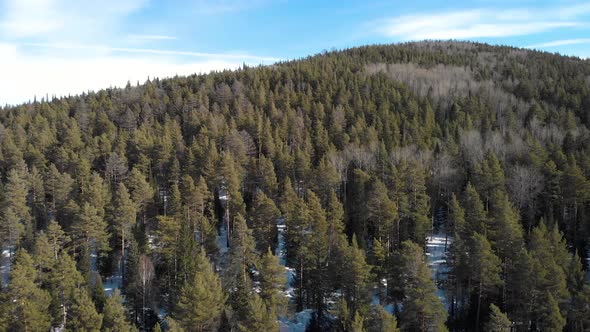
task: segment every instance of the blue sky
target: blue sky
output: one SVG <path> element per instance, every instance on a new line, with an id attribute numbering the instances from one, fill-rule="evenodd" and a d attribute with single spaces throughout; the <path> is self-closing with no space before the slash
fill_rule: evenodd
<path id="1" fill-rule="evenodd" d="M 124 85 L 127 81 L 142 82 L 149 76 L 165 77 L 238 67 L 243 63 L 253 65 L 298 58 L 333 48 L 337 49 L 373 43 L 388 43 L 428 39 L 460 39 L 533 48 L 586 58 L 590 56 L 590 2 L 565 1 L 393 1 L 221 0 L 167 1 L 145 0 L 0 0 L 0 104 L 12 104 L 30 100 L 35 96 L 73 94 L 105 87 Z"/>

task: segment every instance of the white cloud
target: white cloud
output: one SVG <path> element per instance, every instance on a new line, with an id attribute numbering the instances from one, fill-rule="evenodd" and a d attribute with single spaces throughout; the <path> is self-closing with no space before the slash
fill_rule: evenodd
<path id="1" fill-rule="evenodd" d="M 570 39 L 558 40 L 547 42 L 531 45 L 525 47 L 527 48 L 548 48 L 561 46 L 572 45 L 582 44 L 586 44 L 590 43 L 590 38 L 579 38 L 575 39 Z"/>
<path id="2" fill-rule="evenodd" d="M 176 40 L 177 38 L 173 36 L 163 35 L 129 35 L 130 39 L 145 40 Z"/>
<path id="3" fill-rule="evenodd" d="M 12 39 L 41 37 L 46 39 L 56 36 L 60 38 L 95 38 L 100 35 L 106 36 L 110 30 L 116 28 L 120 19 L 146 6 L 147 0 L 103 0 L 99 1 L 89 0 L 72 1 L 68 0 L 0 0 L 0 35 Z"/>
<path id="4" fill-rule="evenodd" d="M 129 53 L 155 55 L 180 56 L 218 59 L 222 59 L 245 60 L 263 62 L 275 62 L 281 60 L 277 58 L 260 56 L 245 54 L 223 53 L 213 53 L 189 51 L 159 49 L 137 48 L 114 47 L 95 45 L 63 44 L 49 44 L 32 43 L 24 45 L 28 46 L 64 50 L 79 50 L 106 53 Z"/>
<path id="5" fill-rule="evenodd" d="M 165 56 L 153 56 L 145 55 L 129 57 L 124 57 L 112 55 L 67 59 L 59 56 L 35 55 L 25 55 L 20 53 L 17 46 L 9 44 L 0 44 L 0 72 L 2 76 L 0 83 L 0 105 L 9 104 L 15 104 L 31 100 L 36 96 L 40 98 L 47 94 L 59 96 L 78 94 L 90 90 L 97 90 L 112 86 L 123 86 L 129 81 L 133 83 L 144 82 L 148 77 L 158 77 L 162 78 L 195 73 L 207 73 L 214 70 L 233 69 L 238 68 L 243 62 L 226 59 L 206 59 L 181 63 L 176 59 Z"/>
<path id="6" fill-rule="evenodd" d="M 402 16 L 378 21 L 373 23 L 380 34 L 402 40 L 439 39 L 460 39 L 517 36 L 528 35 L 563 28 L 570 28 L 584 26 L 575 18 L 590 12 L 590 5 L 578 5 L 569 7 L 538 11 L 522 9 L 509 9 L 499 10 L 486 8 L 482 9 L 462 10 L 439 13 L 430 13 Z"/>
<path id="7" fill-rule="evenodd" d="M 97 90 L 111 86 L 123 86 L 128 82 L 143 82 L 149 77 L 167 77 L 209 72 L 213 70 L 234 69 L 245 63 L 251 65 L 275 62 L 275 58 L 233 53 L 210 53 L 181 50 L 140 47 L 151 43 L 177 39 L 166 31 L 149 30 L 149 33 L 132 35 L 125 28 L 129 19 L 150 4 L 145 0 L 0 0 L 0 105 L 26 102 L 36 97 L 73 95 L 90 90 Z M 220 4 L 246 5 L 247 1 L 231 0 Z M 89 46 L 88 41 L 95 43 Z"/>

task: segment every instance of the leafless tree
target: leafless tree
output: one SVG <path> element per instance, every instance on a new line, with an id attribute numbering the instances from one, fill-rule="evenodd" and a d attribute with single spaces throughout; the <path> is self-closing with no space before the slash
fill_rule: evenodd
<path id="1" fill-rule="evenodd" d="M 127 172 L 127 164 L 124 158 L 120 157 L 117 153 L 111 153 L 109 157 L 106 162 L 105 169 L 105 175 L 108 179 L 114 183 L 118 183 L 122 179 Z"/>
<path id="2" fill-rule="evenodd" d="M 543 189 L 543 176 L 539 170 L 534 167 L 518 165 L 510 169 L 507 181 L 507 188 L 513 201 L 521 212 L 522 214 L 524 212 L 527 217 L 526 223 L 528 232 L 530 232 L 532 225 L 532 219 L 535 209 L 535 198 Z"/>
<path id="3" fill-rule="evenodd" d="M 150 258 L 145 255 L 140 255 L 139 260 L 138 269 L 139 281 L 141 285 L 142 295 L 142 324 L 146 325 L 145 324 L 146 297 L 149 297 L 150 286 L 154 276 L 154 267 L 152 262 Z"/>

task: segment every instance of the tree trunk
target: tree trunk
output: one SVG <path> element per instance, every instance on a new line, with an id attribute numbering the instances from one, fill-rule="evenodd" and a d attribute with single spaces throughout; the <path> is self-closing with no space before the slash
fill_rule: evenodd
<path id="1" fill-rule="evenodd" d="M 479 284 L 478 297 L 477 311 L 476 318 L 476 332 L 479 331 L 480 319 L 481 302 L 482 292 L 482 282 L 481 280 Z"/>

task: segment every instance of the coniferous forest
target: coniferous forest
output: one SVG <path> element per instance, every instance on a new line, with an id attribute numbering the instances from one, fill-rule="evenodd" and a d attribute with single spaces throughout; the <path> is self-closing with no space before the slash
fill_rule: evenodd
<path id="1" fill-rule="evenodd" d="M 144 83 L 0 108 L 0 240 L 2 245 L 0 309 L 0 331 L 370 331 L 590 331 L 590 289 L 588 267 L 590 231 L 590 61 L 516 48 L 464 42 L 421 42 L 351 48 L 273 65 L 167 79 L 149 79 Z"/>

